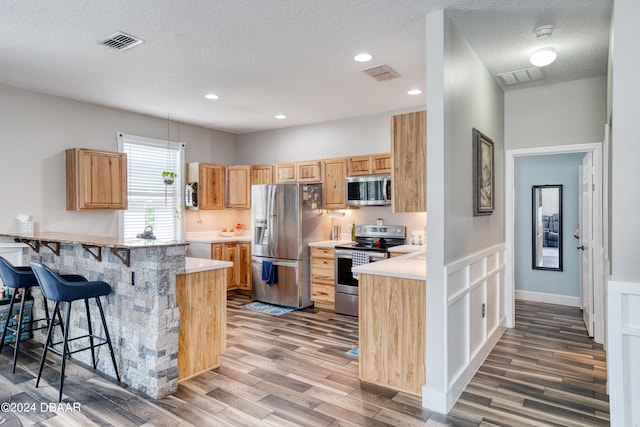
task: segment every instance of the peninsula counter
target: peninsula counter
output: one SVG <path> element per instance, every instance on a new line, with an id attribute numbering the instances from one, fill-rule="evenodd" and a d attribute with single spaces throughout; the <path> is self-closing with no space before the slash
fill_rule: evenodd
<path id="1" fill-rule="evenodd" d="M 91 281 L 100 280 L 111 285 L 113 292 L 102 299 L 106 318 L 114 348 L 122 382 L 154 398 L 160 398 L 176 392 L 179 378 L 179 350 L 180 314 L 176 284 L 178 275 L 190 276 L 190 272 L 199 273 L 204 270 L 201 264 L 198 270 L 187 270 L 186 253 L 187 242 L 137 241 L 123 241 L 116 238 L 45 232 L 27 236 L 0 234 L 26 243 L 30 248 L 24 248 L 24 259 L 41 262 L 63 274 L 79 274 Z M 86 334 L 86 313 L 79 309 L 73 313 L 70 334 L 76 335 Z M 114 378 L 113 368 L 106 347 L 98 347 L 98 370 Z M 38 303 L 34 304 L 34 317 L 44 317 L 38 288 L 31 288 Z M 90 352 L 74 353 L 74 359 L 90 365 Z M 219 269 L 225 273 L 228 265 L 223 262 L 206 266 L 207 271 Z M 44 331 L 37 331 L 33 337 L 44 343 Z"/>

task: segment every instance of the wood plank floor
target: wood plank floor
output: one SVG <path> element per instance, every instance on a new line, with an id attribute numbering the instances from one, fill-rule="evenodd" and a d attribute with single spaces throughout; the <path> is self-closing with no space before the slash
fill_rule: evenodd
<path id="1" fill-rule="evenodd" d="M 174 396 L 155 401 L 116 384 L 73 362 L 68 363 L 64 402 L 79 402 L 80 410 L 57 411 L 43 410 L 41 403 L 55 402 L 57 397 L 57 370 L 47 368 L 41 388 L 34 389 L 40 345 L 25 343 L 15 375 L 11 374 L 10 362 L 11 350 L 5 349 L 0 357 L 0 389 L 12 393 L 12 402 L 35 406 L 36 411 L 5 413 L 11 423 L 44 426 L 288 426 L 401 426 L 428 425 L 481 426 L 608 425 L 605 352 L 588 338 L 578 310 L 568 307 L 517 301 L 517 328 L 507 330 L 448 416 L 432 413 L 422 408 L 418 397 L 362 383 L 358 379 L 358 359 L 345 353 L 358 342 L 357 319 L 314 308 L 297 311 L 277 317 L 239 309 L 250 300 L 243 297 L 231 297 L 228 310 L 228 350 L 222 355 L 222 367 L 182 383 Z"/>

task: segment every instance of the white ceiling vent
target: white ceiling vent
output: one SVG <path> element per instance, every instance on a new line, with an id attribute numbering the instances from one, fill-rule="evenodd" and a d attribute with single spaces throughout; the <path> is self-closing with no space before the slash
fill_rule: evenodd
<path id="1" fill-rule="evenodd" d="M 122 51 L 127 50 L 144 42 L 142 40 L 137 38 L 121 32 L 118 32 L 98 42 L 102 45 Z"/>
<path id="2" fill-rule="evenodd" d="M 362 71 L 366 74 L 378 81 L 384 81 L 394 79 L 400 77 L 400 75 L 388 65 L 384 65 L 378 66 L 364 70 Z"/>
<path id="3" fill-rule="evenodd" d="M 546 75 L 543 69 L 538 67 L 533 67 L 531 68 L 503 73 L 498 75 L 499 81 L 503 86 L 511 86 L 531 82 L 533 81 L 545 79 Z"/>

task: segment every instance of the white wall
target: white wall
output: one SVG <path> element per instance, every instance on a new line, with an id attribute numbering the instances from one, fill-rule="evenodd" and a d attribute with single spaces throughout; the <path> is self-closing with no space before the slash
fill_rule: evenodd
<path id="1" fill-rule="evenodd" d="M 118 215 L 116 211 L 78 212 L 66 211 L 65 174 L 65 148 L 82 147 L 118 151 L 116 132 L 120 131 L 129 134 L 161 139 L 167 139 L 167 125 L 166 120 L 6 86 L 0 84 L 0 128 L 2 132 L 2 141 L 0 161 L 0 177 L 2 181 L 0 188 L 0 231 L 11 233 L 15 231 L 14 218 L 21 213 L 32 214 L 37 231 L 51 231 L 95 235 L 118 236 Z M 187 143 L 187 161 L 213 161 L 223 163 L 235 163 L 237 158 L 236 135 L 229 134 L 189 125 L 171 122 L 171 139 Z"/>
<path id="2" fill-rule="evenodd" d="M 603 140 L 606 106 L 606 77 L 598 77 L 505 92 L 505 149 L 514 149 L 599 142 Z"/>
<path id="3" fill-rule="evenodd" d="M 640 14 L 640 2 L 633 0 L 615 0 L 613 15 L 614 34 L 613 41 L 612 77 L 611 196 L 611 261 L 612 275 L 609 284 L 609 318 L 608 357 L 611 415 L 611 425 L 640 426 L 640 412 L 638 404 L 640 393 L 640 372 L 637 368 L 637 362 L 640 358 L 640 320 L 637 315 L 640 298 L 640 263 L 638 259 L 637 242 L 640 235 L 640 187 L 637 182 L 640 177 L 638 162 L 640 155 L 640 144 L 638 140 L 640 133 L 640 80 L 637 76 L 640 58 L 637 54 L 637 43 L 640 36 L 637 19 Z"/>
<path id="4" fill-rule="evenodd" d="M 427 230 L 427 255 L 426 383 L 423 389 L 423 406 L 443 413 L 449 410 L 503 331 L 504 315 L 504 207 L 503 188 L 504 166 L 504 99 L 502 91 L 479 58 L 444 13 L 440 11 L 427 15 L 427 107 L 428 115 L 427 138 L 427 181 L 429 226 Z M 475 127 L 494 141 L 496 196 L 494 213 L 490 216 L 472 217 L 472 131 Z M 486 304 L 486 316 L 481 318 L 482 304 Z"/>
<path id="5" fill-rule="evenodd" d="M 261 132 L 238 135 L 238 158 L 245 164 L 273 163 L 308 160 L 366 154 L 390 152 L 390 120 L 392 115 L 424 109 L 424 105 L 415 108 L 393 111 L 370 115 L 301 126 L 292 127 Z"/>

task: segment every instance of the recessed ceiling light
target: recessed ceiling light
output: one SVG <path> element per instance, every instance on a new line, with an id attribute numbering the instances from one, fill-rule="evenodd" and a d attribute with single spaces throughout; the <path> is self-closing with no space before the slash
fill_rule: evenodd
<path id="1" fill-rule="evenodd" d="M 557 55 L 554 48 L 550 47 L 546 47 L 544 48 L 538 49 L 531 54 L 530 59 L 531 64 L 535 66 L 542 67 L 550 64 L 555 61 Z"/>
<path id="2" fill-rule="evenodd" d="M 354 60 L 358 62 L 365 62 L 369 61 L 374 57 L 370 54 L 366 53 L 360 53 L 354 57 Z"/>
<path id="3" fill-rule="evenodd" d="M 280 119 L 280 120 L 288 118 L 287 117 L 287 116 L 283 114 L 279 114 L 275 116 L 276 119 Z"/>
<path id="4" fill-rule="evenodd" d="M 205 98 L 212 100 L 215 100 L 220 98 L 220 96 L 216 94 L 212 93 L 205 95 Z"/>
<path id="5" fill-rule="evenodd" d="M 412 89 L 407 92 L 408 95 L 418 95 L 422 93 L 422 90 L 418 89 Z"/>

